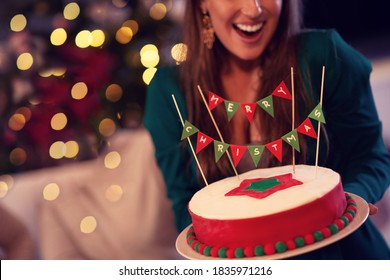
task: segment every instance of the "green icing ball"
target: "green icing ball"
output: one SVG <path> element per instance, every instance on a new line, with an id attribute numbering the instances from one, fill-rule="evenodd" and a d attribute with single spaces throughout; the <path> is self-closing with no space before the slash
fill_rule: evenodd
<path id="1" fill-rule="evenodd" d="M 243 258 L 244 256 L 244 250 L 241 248 L 237 248 L 234 253 L 235 255 L 235 257 L 239 258 Z"/>
<path id="2" fill-rule="evenodd" d="M 226 253 L 227 249 L 225 248 L 220 248 L 218 252 L 218 256 L 221 258 L 226 258 L 227 257 Z"/>
<path id="3" fill-rule="evenodd" d="M 264 254 L 264 250 L 262 246 L 256 246 L 254 250 L 255 256 L 263 256 Z"/>
<path id="4" fill-rule="evenodd" d="M 199 252 L 199 245 L 202 243 L 197 243 L 196 245 L 195 243 L 194 250 L 197 252 Z"/>
<path id="5" fill-rule="evenodd" d="M 187 238 L 191 236 L 195 236 L 195 233 L 193 232 L 191 232 L 187 234 Z"/>
<path id="6" fill-rule="evenodd" d="M 317 231 L 313 233 L 314 238 L 318 243 L 318 241 L 322 241 L 324 238 L 324 237 L 321 231 Z"/>
<path id="7" fill-rule="evenodd" d="M 296 237 L 298 238 L 295 238 L 295 243 L 298 248 L 301 247 L 303 247 L 305 244 L 304 238 L 300 237 Z"/>
<path id="8" fill-rule="evenodd" d="M 277 242 L 275 245 L 276 250 L 279 254 L 280 253 L 287 251 L 287 247 L 285 243 L 283 242 Z"/>
<path id="9" fill-rule="evenodd" d="M 329 228 L 332 234 L 336 234 L 339 230 L 336 224 L 332 224 L 328 226 L 330 227 Z"/>
<path id="10" fill-rule="evenodd" d="M 209 256 L 212 254 L 210 253 L 212 248 L 211 246 L 206 246 L 204 249 L 203 253 L 205 256 Z"/>
<path id="11" fill-rule="evenodd" d="M 344 222 L 346 227 L 348 225 L 349 223 L 348 217 L 347 219 L 345 216 L 342 216 L 341 218 Z"/>
<path id="12" fill-rule="evenodd" d="M 346 212 L 351 214 L 353 218 L 355 216 L 355 212 L 353 210 L 349 209 L 346 211 Z"/>

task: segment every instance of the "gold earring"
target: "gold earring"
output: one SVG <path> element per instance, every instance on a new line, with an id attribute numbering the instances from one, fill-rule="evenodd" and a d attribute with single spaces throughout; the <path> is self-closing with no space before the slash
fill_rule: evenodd
<path id="1" fill-rule="evenodd" d="M 212 49 L 214 41 L 215 41 L 214 30 L 212 26 L 211 20 L 209 16 L 206 11 L 202 11 L 203 15 L 202 20 L 202 28 L 203 42 L 206 46 L 208 49 Z"/>

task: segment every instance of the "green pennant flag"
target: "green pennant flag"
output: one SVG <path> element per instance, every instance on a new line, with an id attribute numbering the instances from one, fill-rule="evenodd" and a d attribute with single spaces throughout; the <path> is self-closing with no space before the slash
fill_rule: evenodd
<path id="1" fill-rule="evenodd" d="M 258 101 L 257 104 L 270 115 L 273 117 L 274 117 L 274 111 L 273 100 L 272 95 L 270 95 Z"/>
<path id="2" fill-rule="evenodd" d="M 282 135 L 282 139 L 296 150 L 299 152 L 300 152 L 300 148 L 298 134 L 296 129 L 294 129 L 294 130 L 288 133 L 283 136 Z"/>
<path id="3" fill-rule="evenodd" d="M 218 162 L 219 160 L 229 147 L 229 144 L 224 143 L 216 140 L 214 140 L 214 146 L 215 158 L 215 162 Z"/>
<path id="4" fill-rule="evenodd" d="M 248 150 L 251 156 L 256 167 L 257 167 L 260 159 L 264 150 L 265 146 L 261 145 L 250 145 L 252 146 L 248 146 Z"/>
<path id="5" fill-rule="evenodd" d="M 184 139 L 191 136 L 199 131 L 200 130 L 186 120 L 185 121 L 185 122 L 182 133 L 181 140 L 185 140 Z"/>
<path id="6" fill-rule="evenodd" d="M 312 112 L 310 113 L 309 118 L 316 120 L 322 123 L 326 123 L 324 118 L 321 104 L 318 104 Z"/>
<path id="7" fill-rule="evenodd" d="M 224 102 L 226 110 L 228 116 L 228 120 L 230 121 L 239 107 L 239 103 L 234 102 L 226 100 L 224 100 Z"/>

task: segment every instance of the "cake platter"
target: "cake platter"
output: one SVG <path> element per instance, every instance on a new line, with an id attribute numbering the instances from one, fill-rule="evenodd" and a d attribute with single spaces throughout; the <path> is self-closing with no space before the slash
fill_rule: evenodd
<path id="1" fill-rule="evenodd" d="M 357 210 L 356 214 L 354 218 L 345 228 L 341 230 L 337 233 L 321 241 L 299 248 L 281 253 L 277 253 L 270 255 L 266 255 L 262 256 L 241 258 L 240 260 L 269 260 L 284 259 L 296 256 L 313 251 L 331 244 L 346 237 L 357 229 L 364 223 L 367 218 L 369 214 L 369 208 L 367 203 L 364 199 L 357 195 L 349 193 L 355 201 L 357 205 Z M 182 255 L 184 258 L 196 260 L 220 260 L 223 258 L 211 257 L 202 255 L 193 250 L 187 242 L 186 237 L 188 229 L 192 225 L 190 225 L 182 231 L 177 238 L 176 243 L 176 248 L 180 255 Z"/>

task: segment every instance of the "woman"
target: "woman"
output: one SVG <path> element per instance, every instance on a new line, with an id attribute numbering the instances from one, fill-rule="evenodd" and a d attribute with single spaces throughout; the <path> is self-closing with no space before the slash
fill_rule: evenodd
<path id="1" fill-rule="evenodd" d="M 240 103 L 255 102 L 269 95 L 283 80 L 291 89 L 290 67 L 295 71 L 294 79 L 296 116 L 295 124 L 300 124 L 320 100 L 321 75 L 322 67 L 326 68 L 323 109 L 326 122 L 320 147 L 319 165 L 331 168 L 341 174 L 344 190 L 356 194 L 373 204 L 381 198 L 390 183 L 390 160 L 381 136 L 381 124 L 378 118 L 369 82 L 371 67 L 369 61 L 343 41 L 335 30 L 302 31 L 300 1 L 292 0 L 201 0 L 187 2 L 184 33 L 188 51 L 185 63 L 175 68 L 159 69 L 149 87 L 145 115 L 145 125 L 152 135 L 156 150 L 156 158 L 165 178 L 168 196 L 171 200 L 176 218 L 176 228 L 180 231 L 192 222 L 186 207 L 192 195 L 204 185 L 190 151 L 180 139 L 182 129 L 171 95 L 174 94 L 183 117 L 214 139 L 219 139 L 197 87 L 213 92 L 226 99 Z M 291 104 L 280 98 L 274 98 L 274 119 L 263 110 L 257 110 L 252 123 L 248 122 L 245 115 L 238 110 L 229 123 L 224 106 L 215 107 L 213 114 L 226 143 L 242 144 L 257 143 L 264 144 L 279 138 L 292 129 Z M 325 248 L 299 257 L 306 259 L 390 259 L 389 247 L 369 219 L 361 228 L 348 237 Z M 226 156 L 215 163 L 213 148 L 209 145 L 197 155 L 209 183 L 235 174 Z M 296 163 L 315 165 L 315 139 L 300 137 L 301 152 L 297 154 Z M 282 163 L 269 153 L 264 152 L 260 162 L 259 168 L 292 163 L 291 150 L 285 148 Z M 253 168 L 244 158 L 236 167 L 241 172 Z"/>

